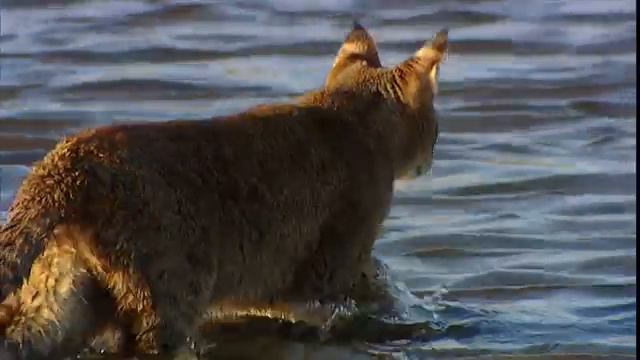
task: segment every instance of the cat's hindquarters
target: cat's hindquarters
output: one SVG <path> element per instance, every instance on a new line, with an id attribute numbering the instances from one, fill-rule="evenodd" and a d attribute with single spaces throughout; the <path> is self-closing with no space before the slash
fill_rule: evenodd
<path id="1" fill-rule="evenodd" d="M 5 299 L 3 304 L 10 313 L 3 332 L 6 343 L 5 348 L 18 348 L 19 358 L 42 359 L 63 356 L 79 352 L 113 312 L 111 308 L 113 304 L 108 294 L 103 290 L 90 272 L 78 250 L 73 245 L 55 241 L 48 241 L 45 250 L 34 261 L 29 274 L 19 288 Z"/>

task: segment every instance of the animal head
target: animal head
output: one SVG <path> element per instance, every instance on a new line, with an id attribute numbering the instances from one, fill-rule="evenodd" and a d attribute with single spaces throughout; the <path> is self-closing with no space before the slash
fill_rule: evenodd
<path id="1" fill-rule="evenodd" d="M 414 177 L 423 174 L 431 169 L 434 148 L 438 135 L 438 126 L 433 106 L 434 97 L 437 92 L 440 66 L 446 57 L 448 49 L 448 31 L 444 28 L 423 45 L 410 57 L 396 66 L 386 68 L 381 65 L 375 41 L 363 26 L 356 22 L 344 41 L 335 59 L 334 64 L 326 79 L 325 89 L 330 92 L 349 91 L 372 96 L 397 110 L 389 121 L 397 121 L 394 149 L 398 152 L 394 157 L 396 178 Z"/>

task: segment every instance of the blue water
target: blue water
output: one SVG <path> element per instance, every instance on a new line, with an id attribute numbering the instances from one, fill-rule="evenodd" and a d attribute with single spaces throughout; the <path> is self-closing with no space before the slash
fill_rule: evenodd
<path id="1" fill-rule="evenodd" d="M 415 181 L 398 183 L 393 207 L 374 253 L 388 267 L 389 285 L 399 311 L 397 322 L 419 324 L 438 330 L 440 336 L 332 344 L 303 344 L 282 340 L 265 347 L 249 339 L 248 345 L 260 350 L 262 358 L 346 358 L 375 355 L 401 359 L 441 358 L 490 354 L 636 354 L 636 6 L 631 0 L 547 1 L 497 1 L 467 0 L 445 1 L 338 0 L 204 1 L 5 1 L 0 1 L 0 207 L 3 216 L 31 163 L 41 158 L 61 137 L 87 127 L 120 122 L 204 118 L 238 111 L 258 103 L 281 101 L 321 85 L 353 16 L 358 17 L 378 41 L 384 65 L 402 61 L 443 26 L 450 27 L 451 51 L 441 71 L 440 95 L 436 100 L 441 132 L 432 173 Z"/>

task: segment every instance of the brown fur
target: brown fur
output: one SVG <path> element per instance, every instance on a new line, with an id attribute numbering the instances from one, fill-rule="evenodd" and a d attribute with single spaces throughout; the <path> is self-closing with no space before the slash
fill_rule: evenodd
<path id="1" fill-rule="evenodd" d="M 429 74 L 441 60 L 447 46 L 434 46 L 395 68 L 381 69 L 373 41 L 363 28 L 357 26 L 347 39 L 323 90 L 310 93 L 290 104 L 260 106 L 237 115 L 200 122 L 188 121 L 112 126 L 90 130 L 63 140 L 37 165 L 23 183 L 9 212 L 8 222 L 0 231 L 0 283 L 5 299 L 0 309 L 0 334 L 21 348 L 20 355 L 32 359 L 79 351 L 94 334 L 116 322 L 127 330 L 122 351 L 151 353 L 178 349 L 193 332 L 212 303 L 246 303 L 303 302 L 321 299 L 338 299 L 351 291 L 369 273 L 371 252 L 378 228 L 390 208 L 393 180 L 426 163 L 430 168 L 437 131 L 432 102 L 433 94 Z M 353 38 L 361 43 L 351 47 Z"/>

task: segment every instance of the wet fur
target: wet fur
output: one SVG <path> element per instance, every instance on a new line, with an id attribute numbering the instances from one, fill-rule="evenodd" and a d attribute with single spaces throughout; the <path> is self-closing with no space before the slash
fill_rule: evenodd
<path id="1" fill-rule="evenodd" d="M 432 101 L 433 92 L 419 60 L 402 72 L 406 81 L 390 85 L 397 68 L 383 69 L 366 51 L 354 62 L 341 56 L 376 47 L 366 30 L 356 27 L 358 46 L 350 48 L 348 36 L 323 89 L 307 94 L 291 104 L 260 106 L 238 115 L 204 121 L 187 121 L 111 126 L 86 131 L 61 141 L 26 177 L 9 211 L 8 222 L 0 230 L 0 284 L 4 300 L 0 308 L 0 333 L 21 358 L 46 358 L 78 352 L 96 334 L 114 324 L 125 331 L 118 350 L 124 353 L 172 352 L 184 345 L 187 336 L 193 336 L 211 303 L 244 303 L 305 302 L 319 299 L 336 300 L 349 293 L 371 274 L 371 253 L 378 229 L 389 209 L 394 181 L 422 163 L 430 164 L 437 133 Z"/>

